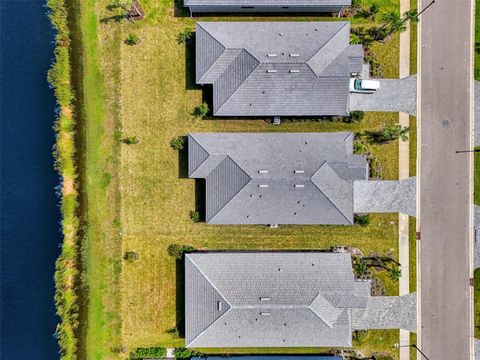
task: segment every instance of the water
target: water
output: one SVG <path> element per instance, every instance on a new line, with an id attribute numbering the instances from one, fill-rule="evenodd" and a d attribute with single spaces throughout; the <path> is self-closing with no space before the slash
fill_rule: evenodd
<path id="1" fill-rule="evenodd" d="M 58 359 L 58 350 L 54 334 L 57 321 L 53 300 L 54 292 L 54 263 L 59 253 L 58 245 L 61 241 L 59 230 L 59 211 L 54 188 L 58 183 L 58 177 L 52 167 L 52 148 L 54 140 L 53 126 L 55 103 L 53 95 L 46 82 L 46 73 L 51 62 L 53 47 L 53 33 L 49 23 L 43 1 L 0 1 L 1 16 L 1 107 L 0 111 L 1 131 L 1 313 L 1 335 L 0 358 L 5 359 Z"/>

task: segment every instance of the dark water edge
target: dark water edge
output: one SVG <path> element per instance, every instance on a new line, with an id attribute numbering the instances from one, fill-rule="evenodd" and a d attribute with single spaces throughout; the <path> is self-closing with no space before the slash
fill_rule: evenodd
<path id="1" fill-rule="evenodd" d="M 53 300 L 54 294 L 54 264 L 59 252 L 61 237 L 59 230 L 60 216 L 55 188 L 59 182 L 59 177 L 53 169 L 52 147 L 54 143 L 53 125 L 55 117 L 55 101 L 46 81 L 46 76 L 53 54 L 53 31 L 46 15 L 45 0 L 0 0 L 1 50 L 1 73 L 0 77 L 1 95 L 0 120 L 1 126 L 0 150 L 1 162 L 1 228 L 0 232 L 1 250 L 1 308 L 0 359 L 58 359 L 58 348 L 54 335 L 57 319 Z"/>

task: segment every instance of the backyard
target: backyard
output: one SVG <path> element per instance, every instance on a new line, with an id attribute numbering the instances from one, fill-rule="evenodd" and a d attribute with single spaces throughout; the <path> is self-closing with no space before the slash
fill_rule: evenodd
<path id="1" fill-rule="evenodd" d="M 86 269 L 84 280 L 88 292 L 87 323 L 83 347 L 89 359 L 124 358 L 133 348 L 153 346 L 180 347 L 184 345 L 181 333 L 183 307 L 182 266 L 166 253 L 170 244 L 190 245 L 198 249 L 327 249 L 339 245 L 358 247 L 366 255 L 373 253 L 398 255 L 398 215 L 392 214 L 372 215 L 368 226 L 341 227 L 329 226 L 284 226 L 274 229 L 258 226 L 212 226 L 190 221 L 189 212 L 195 209 L 196 190 L 195 181 L 186 178 L 181 170 L 183 159 L 170 146 L 170 139 L 193 132 L 263 132 L 267 131 L 298 132 L 345 131 L 361 132 L 381 129 L 384 123 L 393 124 L 398 121 L 397 113 L 367 113 L 362 122 L 350 124 L 338 122 L 297 121 L 275 126 L 262 120 L 203 120 L 191 114 L 202 101 L 202 91 L 194 83 L 194 50 L 192 45 L 178 44 L 177 37 L 186 28 L 194 29 L 195 19 L 169 1 L 140 1 L 147 17 L 135 23 L 115 21 L 106 1 L 83 1 L 78 12 L 83 51 L 82 112 L 86 149 L 84 183 L 88 224 L 83 250 Z M 398 179 L 398 141 L 385 144 L 369 144 L 368 149 L 380 161 L 383 179 Z M 372 331 L 355 346 L 364 353 L 385 352 L 398 356 L 392 345 L 398 341 L 398 331 Z M 370 47 L 382 64 L 384 77 L 398 77 L 398 56 L 399 36 L 395 36 L 385 44 L 375 43 Z M 318 352 L 320 349 L 204 349 L 205 352 Z M 396 295 L 399 287 L 386 273 L 379 273 L 389 295 Z M 383 12 L 398 8 L 398 1 L 377 1 Z M 136 34 L 141 42 L 131 47 L 124 42 L 130 33 Z M 127 251 L 137 252 L 139 259 L 132 261 L 121 260 Z M 260 17 L 228 17 L 229 20 L 266 20 Z M 319 20 L 319 17 L 305 18 L 280 17 L 281 20 Z M 130 145 L 124 140 L 133 137 L 139 142 Z M 369 21 L 354 19 L 355 26 Z M 203 20 L 217 20 L 214 16 Z"/>

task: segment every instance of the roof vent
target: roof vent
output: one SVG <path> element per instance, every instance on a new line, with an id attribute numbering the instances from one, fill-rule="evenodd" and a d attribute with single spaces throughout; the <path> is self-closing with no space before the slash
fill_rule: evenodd
<path id="1" fill-rule="evenodd" d="M 267 174 L 270 172 L 267 170 L 259 170 L 258 173 L 261 174 Z"/>
<path id="2" fill-rule="evenodd" d="M 222 302 L 220 301 L 217 302 L 217 307 L 218 311 L 222 311 Z"/>
<path id="3" fill-rule="evenodd" d="M 283 33 L 282 32 L 277 35 L 282 36 L 283 36 Z"/>
<path id="4" fill-rule="evenodd" d="M 260 297 L 260 300 L 263 301 L 270 301 L 270 297 Z"/>
<path id="5" fill-rule="evenodd" d="M 277 70 L 272 69 L 268 69 L 267 72 L 268 73 L 277 73 Z"/>
<path id="6" fill-rule="evenodd" d="M 292 69 L 288 71 L 291 73 L 299 73 L 300 71 L 296 69 Z"/>
<path id="7" fill-rule="evenodd" d="M 267 57 L 277 57 L 277 54 L 272 54 L 274 53 L 270 54 L 267 54 Z"/>
<path id="8" fill-rule="evenodd" d="M 300 55 L 295 53 L 291 53 L 290 56 L 291 57 L 299 57 Z"/>
<path id="9" fill-rule="evenodd" d="M 261 188 L 268 188 L 269 185 L 267 184 L 259 184 L 258 187 Z"/>
<path id="10" fill-rule="evenodd" d="M 303 184 L 295 184 L 294 187 L 297 188 L 304 188 L 305 185 Z"/>
<path id="11" fill-rule="evenodd" d="M 261 312 L 260 315 L 264 316 L 268 316 L 272 314 L 269 312 Z"/>
<path id="12" fill-rule="evenodd" d="M 302 170 L 294 170 L 294 173 L 297 174 L 302 174 L 306 171 Z"/>

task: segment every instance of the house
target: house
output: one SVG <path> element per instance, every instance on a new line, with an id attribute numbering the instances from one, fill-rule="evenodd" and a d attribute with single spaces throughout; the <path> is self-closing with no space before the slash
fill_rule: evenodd
<path id="1" fill-rule="evenodd" d="M 345 116 L 349 114 L 349 82 L 351 75 L 361 73 L 363 62 L 363 50 L 362 45 L 349 45 L 350 31 L 349 22 L 198 22 L 196 29 L 196 82 L 211 89 L 213 96 L 213 116 Z"/>
<path id="2" fill-rule="evenodd" d="M 184 0 L 184 6 L 189 8 L 191 13 L 207 13 L 236 12 L 286 12 L 309 13 L 313 12 L 320 13 L 340 13 L 343 8 L 351 5 L 351 0 Z"/>
<path id="3" fill-rule="evenodd" d="M 185 346 L 191 348 L 220 347 L 352 347 L 352 331 L 362 329 L 403 329 L 414 332 L 416 328 L 416 298 L 414 293 L 402 296 L 371 296 L 371 281 L 359 281 L 354 278 L 351 256 L 346 253 L 302 252 L 220 252 L 216 253 L 193 253 L 185 255 Z"/>
<path id="4" fill-rule="evenodd" d="M 354 220 L 354 206 L 353 181 L 368 178 L 368 168 L 365 156 L 353 154 L 353 132 L 337 132 L 335 133 L 193 133 L 188 135 L 188 174 L 190 178 L 205 179 L 206 222 L 210 224 L 325 224 L 352 225 Z"/>

